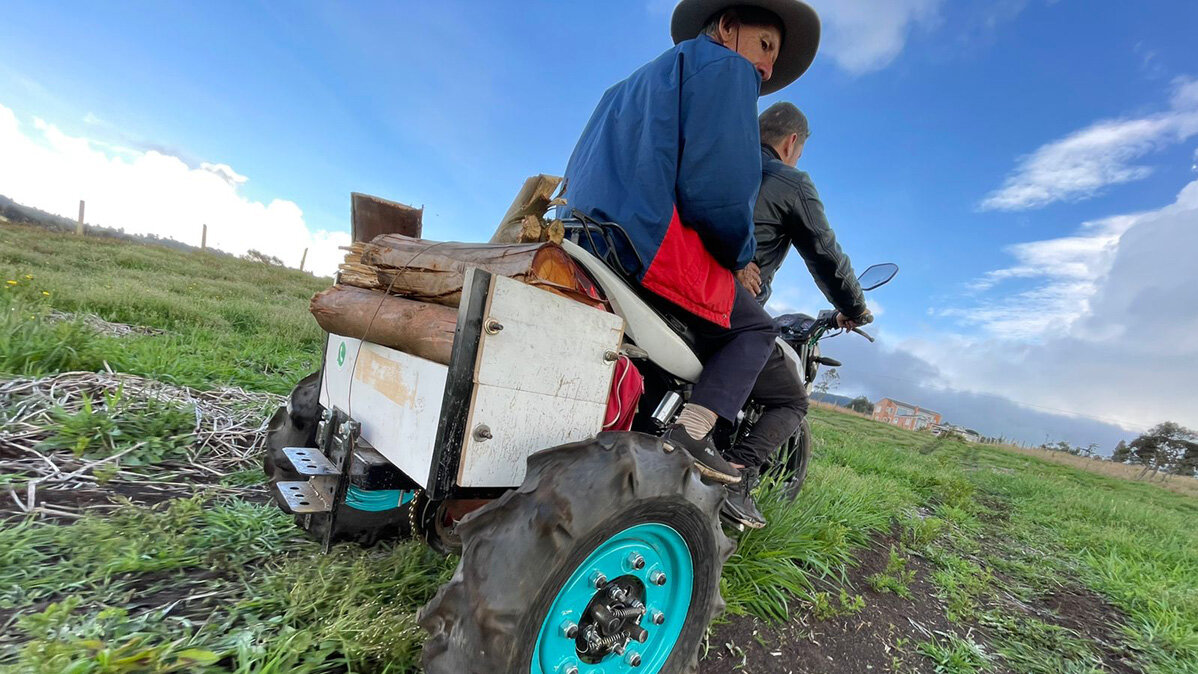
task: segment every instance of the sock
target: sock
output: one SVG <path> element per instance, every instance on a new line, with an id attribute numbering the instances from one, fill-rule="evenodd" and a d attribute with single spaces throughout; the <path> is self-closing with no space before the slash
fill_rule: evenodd
<path id="1" fill-rule="evenodd" d="M 719 416 L 715 412 L 696 404 L 686 403 L 675 422 L 683 426 L 689 436 L 695 439 L 702 439 L 710 433 Z"/>

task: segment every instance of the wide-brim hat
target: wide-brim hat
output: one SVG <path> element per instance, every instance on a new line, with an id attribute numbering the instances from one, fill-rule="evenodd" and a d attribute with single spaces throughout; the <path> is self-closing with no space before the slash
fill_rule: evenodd
<path id="1" fill-rule="evenodd" d="M 746 5 L 761 8 L 772 12 L 778 16 L 783 26 L 784 37 L 770 79 L 762 83 L 760 95 L 764 96 L 784 88 L 802 75 L 814 60 L 820 39 L 820 20 L 815 10 L 801 0 L 681 0 L 674 10 L 671 22 L 671 35 L 675 44 L 698 36 L 713 16 L 729 8 Z"/>

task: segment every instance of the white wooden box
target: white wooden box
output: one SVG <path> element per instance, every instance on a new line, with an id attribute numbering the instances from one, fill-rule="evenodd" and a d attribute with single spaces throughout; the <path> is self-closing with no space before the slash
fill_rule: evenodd
<path id="1" fill-rule="evenodd" d="M 320 402 L 326 407 L 336 407 L 361 424 L 361 437 L 393 464 L 417 482 L 424 483 L 430 474 L 448 370 L 447 366 L 379 345 L 330 333 L 324 363 Z"/>
<path id="2" fill-rule="evenodd" d="M 614 369 L 613 355 L 618 351 L 623 333 L 623 318 L 504 277 L 493 276 L 483 323 L 503 326 L 497 331 L 484 330 L 480 342 L 467 432 L 456 481 L 463 487 L 510 487 L 522 483 L 528 455 L 546 448 L 591 437 L 601 430 Z M 478 431 L 484 425 L 492 437 L 484 440 Z"/>
<path id="3" fill-rule="evenodd" d="M 527 456 L 542 449 L 591 437 L 601 430 L 614 368 L 613 357 L 621 344 L 624 322 L 620 317 L 505 277 L 470 270 L 464 288 L 479 287 L 476 298 L 464 291 L 457 330 L 453 361 L 448 367 L 388 347 L 330 334 L 326 351 L 320 402 L 327 407 L 336 407 L 361 423 L 361 437 L 413 480 L 434 492 L 517 487 L 524 478 Z M 457 468 L 445 475 L 445 466 Z"/>

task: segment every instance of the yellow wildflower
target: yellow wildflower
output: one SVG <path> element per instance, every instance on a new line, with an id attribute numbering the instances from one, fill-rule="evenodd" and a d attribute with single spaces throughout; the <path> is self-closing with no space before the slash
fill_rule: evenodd
<path id="1" fill-rule="evenodd" d="M 42 295 L 47 297 L 51 295 L 52 294 L 48 291 L 42 291 Z"/>
<path id="2" fill-rule="evenodd" d="M 27 274 L 23 277 L 27 280 L 33 280 L 33 275 L 29 274 Z"/>
<path id="3" fill-rule="evenodd" d="M 7 285 L 12 286 L 18 285 L 18 281 L 14 280 L 7 280 L 6 283 Z"/>

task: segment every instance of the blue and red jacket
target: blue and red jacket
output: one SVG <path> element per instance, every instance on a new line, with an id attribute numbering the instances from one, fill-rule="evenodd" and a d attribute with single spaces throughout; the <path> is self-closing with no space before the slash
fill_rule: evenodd
<path id="1" fill-rule="evenodd" d="M 700 317 L 727 328 L 735 293 L 733 271 L 747 266 L 755 252 L 753 209 L 762 177 L 757 107 L 761 76 L 748 60 L 703 35 L 680 43 L 608 90 L 603 96 L 575 148 L 565 172 L 567 206 L 597 220 L 618 223 L 628 232 L 636 256 L 617 240 L 621 262 L 645 288 Z"/>

